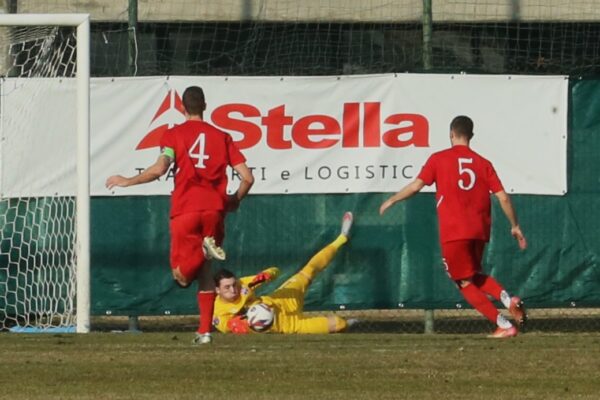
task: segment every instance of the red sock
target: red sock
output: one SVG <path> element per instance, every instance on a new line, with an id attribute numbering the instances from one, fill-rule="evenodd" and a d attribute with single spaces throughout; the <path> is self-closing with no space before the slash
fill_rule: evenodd
<path id="1" fill-rule="evenodd" d="M 488 298 L 486 294 L 473 284 L 468 284 L 464 287 L 460 288 L 462 294 L 469 304 L 483 315 L 494 324 L 498 323 L 497 322 L 497 317 L 499 313 L 492 302 Z"/>
<path id="2" fill-rule="evenodd" d="M 478 274 L 473 277 L 472 282 L 476 286 L 482 291 L 492 296 L 496 300 L 500 301 L 500 297 L 501 293 L 504 289 L 495 279 L 489 276 L 481 274 Z"/>
<path id="3" fill-rule="evenodd" d="M 215 292 L 211 292 L 199 291 L 197 295 L 198 306 L 200 314 L 199 323 L 198 333 L 207 333 L 211 331 L 212 322 L 214 309 Z"/>

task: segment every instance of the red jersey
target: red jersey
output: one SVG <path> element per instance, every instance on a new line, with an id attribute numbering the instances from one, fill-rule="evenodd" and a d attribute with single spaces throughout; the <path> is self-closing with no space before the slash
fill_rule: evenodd
<path id="1" fill-rule="evenodd" d="M 431 155 L 422 169 L 418 177 L 427 185 L 436 184 L 436 196 L 440 238 L 442 243 L 458 240 L 475 239 L 489 241 L 491 222 L 491 208 L 490 193 L 494 193 L 504 190 L 502 185 L 491 163 L 465 145 L 456 145 L 446 150 L 435 153 Z"/>
<path id="2" fill-rule="evenodd" d="M 174 156 L 174 169 L 175 173 L 174 184 L 171 201 L 171 217 L 188 212 L 207 210 L 224 210 L 227 199 L 226 189 L 228 181 L 226 173 L 227 166 L 234 166 L 246 161 L 230 136 L 207 123 L 199 120 L 189 120 L 166 131 L 161 140 L 161 147 L 171 149 L 175 154 L 169 154 L 169 149 L 165 152 L 169 155 Z"/>

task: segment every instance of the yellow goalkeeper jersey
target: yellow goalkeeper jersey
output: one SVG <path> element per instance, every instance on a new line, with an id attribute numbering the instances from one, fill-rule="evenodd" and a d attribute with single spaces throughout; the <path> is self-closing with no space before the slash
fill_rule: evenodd
<path id="1" fill-rule="evenodd" d="M 235 316 L 245 314 L 248 308 L 257 303 L 262 302 L 271 305 L 267 298 L 255 297 L 255 291 L 262 283 L 252 287 L 248 286 L 257 275 L 251 275 L 239 279 L 240 285 L 240 297 L 234 302 L 226 302 L 217 295 L 215 302 L 213 320 L 213 326 L 222 333 L 230 333 L 227 323 Z M 271 278 L 269 280 L 275 279 L 280 273 L 279 269 L 275 267 L 271 267 L 261 272 L 270 274 Z"/>
<path id="2" fill-rule="evenodd" d="M 273 325 L 268 331 L 274 333 L 301 334 L 323 334 L 343 331 L 347 326 L 346 320 L 336 315 L 328 316 L 308 316 L 303 313 L 305 295 L 312 280 L 331 262 L 339 247 L 347 241 L 346 236 L 341 235 L 334 241 L 314 255 L 308 263 L 297 273 L 288 279 L 277 289 L 271 294 L 258 297 L 254 294 L 255 287 L 249 287 L 249 283 L 254 279 L 256 275 L 240 278 L 241 294 L 236 302 L 225 302 L 218 296 L 216 297 L 213 324 L 220 331 L 225 333 L 230 332 L 226 324 L 237 315 L 243 315 L 250 306 L 260 302 L 264 303 L 272 307 L 275 316 Z M 271 274 L 271 280 L 279 274 L 278 268 L 273 267 L 262 271 Z"/>

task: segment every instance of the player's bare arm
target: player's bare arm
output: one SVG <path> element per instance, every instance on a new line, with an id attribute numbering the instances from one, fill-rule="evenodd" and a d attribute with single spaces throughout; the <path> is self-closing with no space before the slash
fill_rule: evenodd
<path id="1" fill-rule="evenodd" d="M 247 195 L 254 183 L 254 178 L 252 173 L 245 163 L 241 163 L 232 167 L 239 175 L 241 180 L 238 189 L 235 194 L 229 196 L 228 203 L 228 211 L 234 211 L 238 209 L 239 204 L 243 198 Z"/>
<path id="2" fill-rule="evenodd" d="M 120 175 L 114 175 L 109 177 L 106 181 L 105 186 L 109 189 L 116 187 L 127 187 L 150 182 L 156 180 L 167 172 L 172 159 L 165 155 L 161 155 L 154 164 L 147 168 L 142 173 L 132 177 L 124 177 Z"/>
<path id="3" fill-rule="evenodd" d="M 413 181 L 405 186 L 400 191 L 393 195 L 382 203 L 379 210 L 379 214 L 383 215 L 387 209 L 396 203 L 402 201 L 411 197 L 420 191 L 425 185 L 424 181 L 418 178 Z"/>
<path id="4" fill-rule="evenodd" d="M 527 245 L 526 239 L 522 232 L 517 219 L 516 212 L 513 206 L 509 195 L 504 191 L 500 191 L 494 194 L 499 201 L 502 210 L 511 224 L 511 234 L 517 241 L 521 250 L 526 249 Z"/>

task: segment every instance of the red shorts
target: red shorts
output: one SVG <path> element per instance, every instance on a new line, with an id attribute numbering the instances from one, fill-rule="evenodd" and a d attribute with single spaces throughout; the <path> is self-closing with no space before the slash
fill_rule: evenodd
<path id="1" fill-rule="evenodd" d="M 203 248 L 203 239 L 207 236 L 214 236 L 217 245 L 221 246 L 224 236 L 224 211 L 207 211 L 193 212 L 181 214 L 171 218 L 170 223 L 171 240 L 170 261 L 172 270 L 179 267 L 180 271 L 185 277 L 189 281 L 195 280 L 198 272 L 204 263 L 205 259 Z"/>
<path id="2" fill-rule="evenodd" d="M 486 242 L 481 240 L 459 240 L 455 241 L 447 242 L 441 245 L 445 267 L 449 276 L 453 281 L 471 278 L 482 270 L 481 263 Z"/>

